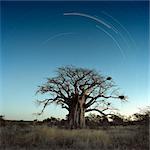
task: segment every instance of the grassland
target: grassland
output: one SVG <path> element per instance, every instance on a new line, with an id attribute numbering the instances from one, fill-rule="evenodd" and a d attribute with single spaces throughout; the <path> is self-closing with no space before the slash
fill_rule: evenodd
<path id="1" fill-rule="evenodd" d="M 13 124 L 2 127 L 0 127 L 0 149 L 3 150 L 148 150 L 149 148 L 149 133 L 148 126 L 134 126 L 136 125 L 128 126 L 108 127 L 107 129 L 101 128 L 96 130 L 92 129 L 86 129 L 72 130 L 62 129 L 54 128 L 56 127 L 51 128 L 45 125 L 36 126 L 30 125 L 22 125 L 18 124 L 12 125 Z"/>

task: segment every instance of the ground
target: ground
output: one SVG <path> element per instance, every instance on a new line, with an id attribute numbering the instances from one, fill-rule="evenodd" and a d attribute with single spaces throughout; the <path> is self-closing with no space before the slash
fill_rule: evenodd
<path id="1" fill-rule="evenodd" d="M 99 129 L 82 129 L 76 130 L 60 129 L 56 127 L 49 127 L 45 125 L 30 125 L 18 123 L 19 124 L 11 124 L 6 126 L 0 127 L 0 149 L 5 150 L 82 150 L 119 150 L 148 150 L 149 148 L 149 133 L 148 126 L 142 125 L 119 126 L 102 127 L 99 127 Z"/>

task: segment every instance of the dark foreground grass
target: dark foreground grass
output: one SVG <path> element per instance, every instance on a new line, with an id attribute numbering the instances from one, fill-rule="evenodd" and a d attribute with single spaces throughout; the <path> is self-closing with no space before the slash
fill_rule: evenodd
<path id="1" fill-rule="evenodd" d="M 149 150 L 149 140 L 148 127 L 144 126 L 129 126 L 121 127 L 123 126 L 113 127 L 108 127 L 107 129 L 103 129 L 103 128 L 97 130 L 89 129 L 75 130 L 71 130 L 52 128 L 45 126 L 31 126 L 31 125 L 24 127 L 16 125 L 10 125 L 12 126 L 1 127 L 0 130 L 0 149 L 5 150 Z"/>

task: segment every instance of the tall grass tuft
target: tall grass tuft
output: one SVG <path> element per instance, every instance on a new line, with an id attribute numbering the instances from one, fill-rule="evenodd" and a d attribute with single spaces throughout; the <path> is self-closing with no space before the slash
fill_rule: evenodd
<path id="1" fill-rule="evenodd" d="M 46 126 L 27 126 L 23 128 L 19 126 L 15 125 L 10 126 L 2 127 L 0 129 L 0 149 L 11 150 L 15 149 L 16 150 L 21 150 L 28 149 L 35 150 L 33 149 L 40 150 L 82 150 L 100 150 L 98 149 L 107 150 L 147 150 L 149 149 L 148 144 L 149 144 L 148 139 L 148 128 L 145 126 L 133 126 L 119 127 L 119 126 L 115 128 L 114 127 L 110 127 L 106 130 L 100 129 L 96 130 L 92 129 L 66 130 L 66 129 L 51 128 Z"/>

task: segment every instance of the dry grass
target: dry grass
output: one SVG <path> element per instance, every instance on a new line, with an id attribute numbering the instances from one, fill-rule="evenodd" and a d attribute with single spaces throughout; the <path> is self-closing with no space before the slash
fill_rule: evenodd
<path id="1" fill-rule="evenodd" d="M 1 139 L 0 142 L 0 149 L 11 150 L 31 150 L 39 150 L 37 149 L 44 150 L 98 150 L 133 150 L 147 150 L 149 149 L 148 144 L 148 130 L 149 129 L 144 126 L 134 126 L 120 127 L 114 128 L 116 127 L 110 127 L 106 130 L 101 129 L 97 130 L 86 129 L 78 130 L 68 130 L 64 129 L 50 128 L 46 126 L 31 126 L 21 127 L 17 125 L 15 125 L 11 126 L 1 127 L 0 134 Z"/>

